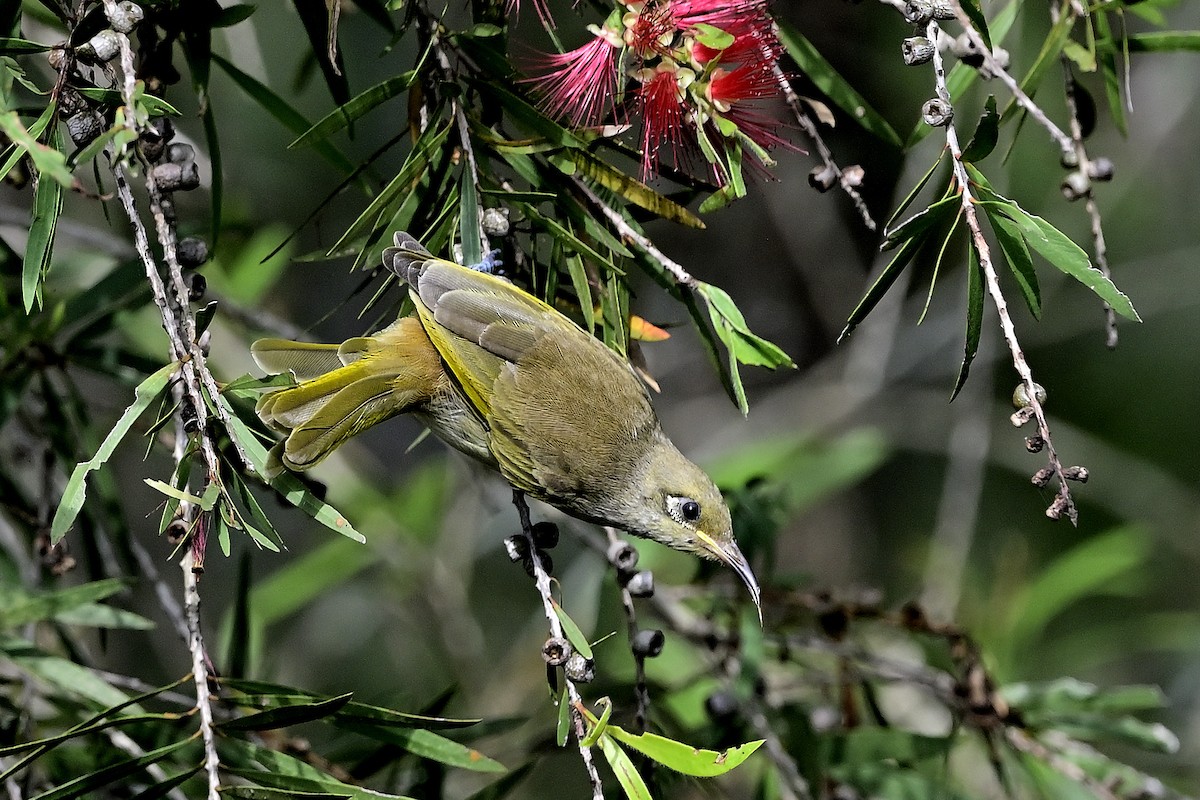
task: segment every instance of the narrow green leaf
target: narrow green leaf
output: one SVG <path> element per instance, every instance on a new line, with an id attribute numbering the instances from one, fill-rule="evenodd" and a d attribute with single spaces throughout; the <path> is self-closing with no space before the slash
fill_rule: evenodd
<path id="1" fill-rule="evenodd" d="M 126 588 L 126 581 L 113 578 L 91 582 L 61 590 L 31 596 L 21 594 L 6 597 L 4 606 L 0 607 L 0 629 L 17 627 L 30 623 L 57 618 L 65 612 L 107 598 Z"/>
<path id="2" fill-rule="evenodd" d="M 761 366 L 773 369 L 780 367 L 795 367 L 794 362 L 781 348 L 751 332 L 742 314 L 726 291 L 717 286 L 703 282 L 697 282 L 696 291 L 706 300 L 714 326 L 727 326 L 734 335 L 730 337 L 732 345 L 731 354 L 740 362 L 748 365 Z"/>
<path id="3" fill-rule="evenodd" d="M 408 90 L 416 79 L 419 73 L 414 69 L 383 81 L 361 93 L 344 105 L 335 109 L 305 131 L 287 146 L 291 149 L 311 145 L 350 125 L 353 121 L 361 117 L 388 100 Z"/>
<path id="4" fill-rule="evenodd" d="M 974 163 L 983 160 L 993 151 L 998 141 L 999 125 L 999 116 L 994 95 L 988 95 L 984 110 L 971 140 L 962 152 L 961 160 Z"/>
<path id="5" fill-rule="evenodd" d="M 606 734 L 601 736 L 599 741 L 602 752 L 609 763 L 628 800 L 653 800 L 648 788 L 628 756 L 611 736 Z"/>
<path id="6" fill-rule="evenodd" d="M 90 460 L 77 465 L 67 483 L 52 522 L 50 536 L 52 544 L 59 542 L 72 525 L 83 505 L 86 492 L 85 479 L 88 473 L 101 467 L 111 456 L 122 439 L 141 415 L 157 398 L 166 387 L 170 377 L 178 367 L 174 362 L 165 366 L 145 379 L 135 390 L 135 400 L 125 411 L 101 444 L 95 456 Z"/>
<path id="7" fill-rule="evenodd" d="M 219 55 L 214 53 L 211 60 L 225 72 L 234 82 L 241 89 L 287 129 L 298 136 L 312 127 L 312 123 L 266 85 L 241 70 Z M 350 175 L 356 173 L 356 165 L 327 141 L 314 142 L 314 150 L 344 174 Z"/>
<path id="8" fill-rule="evenodd" d="M 885 230 L 891 229 L 895 224 L 897 219 L 910 207 L 912 203 L 928 183 L 941 163 L 946 150 L 944 148 L 921 179 L 916 183 L 885 224 Z"/>
<path id="9" fill-rule="evenodd" d="M 967 309 L 964 355 L 950 400 L 953 401 L 957 396 L 966 382 L 971 365 L 977 353 L 982 331 L 982 322 L 984 307 L 984 292 L 982 271 L 977 250 L 973 242 L 968 240 L 967 297 L 968 302 Z"/>
<path id="10" fill-rule="evenodd" d="M 628 747 L 638 751 L 655 761 L 683 774 L 699 777 L 712 777 L 724 774 L 737 767 L 762 745 L 764 740 L 757 740 L 718 752 L 694 747 L 653 733 L 633 734 L 611 723 L 606 729 L 612 737 Z"/>
<path id="11" fill-rule="evenodd" d="M 46 52 L 52 49 L 52 46 L 18 38 L 0 37 L 0 56 L 9 56 L 24 55 L 33 53 Z"/>
<path id="12" fill-rule="evenodd" d="M 839 343 L 849 336 L 853 331 L 879 302 L 912 260 L 925 240 L 925 236 L 918 236 L 905 242 L 869 288 L 850 315 L 846 325 L 838 338 Z"/>
<path id="13" fill-rule="evenodd" d="M 222 766 L 230 773 L 262 785 L 286 790 L 343 793 L 348 794 L 355 800 L 412 800 L 408 798 L 341 783 L 326 773 L 297 758 L 232 737 L 220 737 L 219 743 Z"/>
<path id="14" fill-rule="evenodd" d="M 704 221 L 684 207 L 655 191 L 645 184 L 625 174 L 586 151 L 573 149 L 566 152 L 567 156 L 580 173 L 619 195 L 630 203 L 653 213 L 660 217 L 697 229 L 706 228 Z"/>
<path id="15" fill-rule="evenodd" d="M 337 32 L 334 23 L 333 7 L 328 5 L 322 0 L 292 0 L 292 4 L 301 20 L 308 38 L 312 54 L 319 66 L 326 85 L 335 103 L 343 104 L 349 101 L 349 83 L 341 49 L 334 38 Z"/>
<path id="16" fill-rule="evenodd" d="M 564 747 L 568 739 L 571 727 L 571 719 L 570 700 L 565 686 L 559 697 L 557 705 L 556 744 L 560 747 Z"/>
<path id="17" fill-rule="evenodd" d="M 52 790 L 35 796 L 31 800 L 68 800 L 72 798 L 83 797 L 100 788 L 140 772 L 149 766 L 162 760 L 174 752 L 190 745 L 199 733 L 137 756 L 80 776 L 65 783 Z"/>
<path id="18" fill-rule="evenodd" d="M 1027 306 L 1034 317 L 1040 320 L 1042 311 L 1039 285 L 1032 259 L 1019 227 L 1005 215 L 1000 213 L 992 213 L 992 209 L 985 205 L 984 208 L 998 243 L 1017 282 Z"/>
<path id="19" fill-rule="evenodd" d="M 962 218 L 962 214 L 958 213 L 946 233 L 934 264 L 934 268 L 930 279 L 930 283 L 925 303 L 917 322 L 918 326 L 923 323 L 930 308 L 940 270 L 947 251 Z"/>
<path id="20" fill-rule="evenodd" d="M 552 604 L 562 626 L 564 634 L 575 650 L 586 659 L 593 660 L 593 653 L 587 638 L 578 626 L 562 608 L 557 602 L 552 600 Z"/>
<path id="21" fill-rule="evenodd" d="M 460 218 L 459 231 L 462 248 L 463 264 L 474 265 L 481 263 L 484 255 L 480 227 L 480 206 L 474 176 L 465 165 L 461 172 L 460 189 Z"/>
<path id="22" fill-rule="evenodd" d="M 992 50 L 993 46 L 986 19 L 982 12 L 977 0 L 961 0 L 959 4 L 963 11 L 970 20 L 972 24 L 979 33 L 984 41 L 988 51 Z"/>
<path id="23" fill-rule="evenodd" d="M 585 330 L 590 334 L 594 334 L 595 324 L 595 314 L 589 281 L 581 257 L 576 253 L 571 253 L 564 258 L 573 287 L 579 300 L 579 306 L 583 319 Z"/>
<path id="24" fill-rule="evenodd" d="M 348 785 L 320 773 L 320 778 L 296 775 L 285 772 L 262 771 L 253 769 L 237 767 L 226 767 L 226 771 L 243 779 L 252 781 L 265 787 L 291 793 L 292 797 L 301 796 L 306 792 L 311 796 L 323 793 L 349 797 L 353 800 L 414 800 L 408 797 L 389 794 L 370 789 Z"/>
<path id="25" fill-rule="evenodd" d="M 42 303 L 42 284 L 49 267 L 58 219 L 63 207 L 63 187 L 58 181 L 47 176 L 39 178 L 35 195 L 33 216 L 29 230 L 23 262 L 22 281 L 22 295 L 26 314 L 30 313 L 35 303 L 40 307 Z"/>
<path id="26" fill-rule="evenodd" d="M 531 205 L 523 204 L 516 204 L 524 214 L 540 228 L 557 240 L 566 248 L 571 251 L 586 255 L 608 268 L 610 272 L 617 274 L 624 274 L 609 258 L 581 239 L 569 228 L 556 220 L 551 216 L 543 214 Z"/>
<path id="27" fill-rule="evenodd" d="M 133 612 L 98 603 L 88 603 L 73 609 L 56 614 L 55 618 L 59 623 L 84 627 L 131 630 L 150 630 L 156 627 L 153 621 Z"/>
<path id="28" fill-rule="evenodd" d="M 406 728 L 346 722 L 335 718 L 335 726 L 381 741 L 395 745 L 420 757 L 455 767 L 477 772 L 494 773 L 506 772 L 504 765 L 467 746 L 446 738 L 429 730 L 417 728 Z"/>
<path id="29" fill-rule="evenodd" d="M 903 141 L 888 122 L 852 87 L 836 71 L 805 37 L 783 20 L 777 20 L 780 41 L 798 66 L 826 97 L 848 114 L 850 118 L 866 130 L 890 145 L 899 148 L 903 146 Z"/>
<path id="30" fill-rule="evenodd" d="M 881 251 L 891 250 L 903 243 L 926 234 L 932 228 L 961 213 L 962 197 L 956 193 L 952 193 L 912 216 L 896 227 L 887 231 L 883 242 L 880 246 Z"/>
<path id="31" fill-rule="evenodd" d="M 223 797 L 237 798 L 241 800 L 350 800 L 354 795 L 347 793 L 343 793 L 316 791 L 307 791 L 240 785 L 238 786 L 222 786 L 219 790 L 219 794 Z"/>
<path id="32" fill-rule="evenodd" d="M 50 103 L 38 119 L 27 130 L 21 123 L 16 111 L 0 112 L 0 129 L 10 140 L 4 149 L 15 145 L 0 172 L 1 179 L 22 156 L 28 155 L 39 175 L 58 183 L 64 188 L 71 188 L 74 184 L 74 177 L 67 165 L 66 157 L 62 150 L 62 143 L 56 135 L 52 137 L 51 147 L 37 140 L 46 129 L 56 109 L 56 104 Z"/>
<path id="33" fill-rule="evenodd" d="M 3 637 L 0 641 L 0 651 L 5 652 L 11 661 L 22 669 L 44 681 L 58 691 L 76 697 L 84 698 L 102 708 L 127 705 L 130 698 L 91 670 L 67 659 L 46 654 L 23 640 Z"/>
<path id="34" fill-rule="evenodd" d="M 328 699 L 310 703 L 304 703 L 282 706 L 219 723 L 218 727 L 227 730 L 254 731 L 273 730 L 329 717 L 342 708 L 350 701 L 353 693 L 346 693 Z"/>
<path id="35" fill-rule="evenodd" d="M 1200 31 L 1157 31 L 1129 35 L 1125 39 L 1129 52 L 1168 52 L 1183 51 L 1200 52 Z"/>
<path id="36" fill-rule="evenodd" d="M 439 152 L 449 133 L 450 127 L 448 123 L 440 128 L 431 125 L 414 146 L 401 169 L 397 174 L 377 195 L 349 228 L 326 253 L 331 255 L 340 251 L 350 242 L 369 231 L 384 210 L 403 195 L 411 191 L 413 182 L 424 172 L 435 154 Z"/>
<path id="37" fill-rule="evenodd" d="M 483 720 L 476 718 L 458 718 L 438 717 L 399 711 L 393 709 L 352 701 L 337 713 L 337 719 L 352 722 L 361 722 L 379 726 L 396 726 L 429 728 L 457 728 L 474 726 Z"/>
<path id="38" fill-rule="evenodd" d="M 155 479 L 147 478 L 142 481 L 150 487 L 172 499 L 200 506 L 205 503 L 204 498 L 177 488 L 165 482 Z M 211 510 L 211 504 L 208 509 L 202 510 Z"/>
<path id="39" fill-rule="evenodd" d="M 984 201 L 979 204 L 1005 215 L 1016 223 L 1028 245 L 1059 270 L 1071 276 L 1090 289 L 1117 313 L 1126 318 L 1136 322 L 1142 321 L 1127 296 L 1115 287 L 1112 281 L 1092 265 L 1086 253 L 1068 237 L 1042 218 L 1028 213 L 1013 202 Z"/>
<path id="40" fill-rule="evenodd" d="M 162 98 L 142 92 L 137 96 L 136 105 L 152 117 L 163 116 L 181 116 L 181 112 L 168 102 Z M 119 91 L 94 87 L 81 86 L 76 88 L 80 94 L 99 103 L 115 108 L 121 107 L 124 103 L 124 98 Z M 141 89 L 143 85 L 139 80 L 138 85 Z"/>
<path id="41" fill-rule="evenodd" d="M 235 4 L 222 8 L 216 16 L 212 23 L 212 28 L 220 28 L 231 27 L 249 18 L 256 11 L 256 6 L 252 4 Z"/>
<path id="42" fill-rule="evenodd" d="M 1047 36 L 1033 64 L 1026 73 L 1020 84 L 1020 88 L 1027 95 L 1032 96 L 1035 92 L 1049 67 L 1056 62 L 1064 46 L 1067 42 L 1075 17 L 1071 14 L 1062 14 Z M 1001 117 L 1001 123 L 1009 119 L 1019 109 L 1014 98 L 1010 99 Z"/>
<path id="43" fill-rule="evenodd" d="M 130 800 L 160 800 L 167 797 L 178 787 L 203 770 L 205 765 L 200 763 L 163 781 L 155 784 L 136 795 Z"/>
<path id="44" fill-rule="evenodd" d="M 1099 68 L 1104 81 L 1108 106 L 1115 125 L 1122 136 L 1128 136 L 1128 124 L 1125 103 L 1122 97 L 1122 77 L 1114 48 L 1102 46 L 1102 41 L 1111 40 L 1112 34 L 1107 12 L 1099 11 L 1093 17 L 1099 39 L 1097 43 L 1097 55 Z M 1123 63 L 1128 64 L 1127 59 L 1123 59 Z"/>
<path id="45" fill-rule="evenodd" d="M 578 149 L 587 149 L 587 143 L 573 133 L 547 117 L 531 104 L 499 84 L 488 81 L 472 81 L 471 85 L 482 93 L 495 99 L 503 106 L 513 121 L 529 132 L 540 135 L 559 147 Z"/>

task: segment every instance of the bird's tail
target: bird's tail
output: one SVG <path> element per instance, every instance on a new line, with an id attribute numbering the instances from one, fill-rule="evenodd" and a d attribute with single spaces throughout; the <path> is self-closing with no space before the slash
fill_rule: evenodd
<path id="1" fill-rule="evenodd" d="M 374 336 L 353 338 L 339 345 L 296 342 L 283 339 L 261 339 L 253 343 L 250 351 L 261 369 L 273 373 L 291 372 L 299 382 L 296 386 L 265 394 L 259 401 L 255 411 L 266 424 L 288 436 L 273 452 L 268 469 L 306 470 L 319 463 L 348 438 L 395 415 L 413 410 L 430 399 L 441 373 L 440 361 L 417 318 L 406 317 Z"/>

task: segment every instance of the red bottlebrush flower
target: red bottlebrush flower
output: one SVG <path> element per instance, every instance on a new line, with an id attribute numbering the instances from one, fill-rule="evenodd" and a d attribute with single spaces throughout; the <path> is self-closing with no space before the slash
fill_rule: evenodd
<path id="1" fill-rule="evenodd" d="M 730 70 L 718 67 L 713 72 L 707 88 L 707 96 L 721 113 L 729 111 L 732 105 L 741 101 L 752 100 L 771 96 L 779 92 L 779 85 L 773 71 L 768 63 L 765 69 L 761 63 L 745 63 Z"/>
<path id="2" fill-rule="evenodd" d="M 670 10 L 679 28 L 684 29 L 700 24 L 708 24 L 735 36 L 758 32 L 770 32 L 771 24 L 767 0 L 670 0 Z"/>
<path id="3" fill-rule="evenodd" d="M 642 124 L 642 173 L 643 180 L 653 176 L 660 161 L 660 150 L 664 143 L 670 145 L 673 160 L 678 161 L 683 140 L 684 130 L 687 123 L 682 92 L 693 76 L 690 70 L 658 69 L 643 77 L 643 83 L 636 93 Z"/>
<path id="4" fill-rule="evenodd" d="M 622 20 L 625 28 L 624 40 L 637 55 L 644 57 L 656 54 L 665 55 L 676 29 L 670 6 L 666 4 L 646 3 L 639 9 L 632 10 L 625 14 Z"/>
<path id="5" fill-rule="evenodd" d="M 566 117 L 572 127 L 600 124 L 606 116 L 615 115 L 615 98 L 617 86 L 616 66 L 618 47 L 610 41 L 610 35 L 598 28 L 596 37 L 586 44 L 570 52 L 544 56 L 542 65 L 549 70 L 543 75 L 526 80 L 535 84 L 535 92 L 542 96 L 539 105 L 546 114 L 553 118 Z"/>
<path id="6" fill-rule="evenodd" d="M 531 0 L 537 14 L 544 26 L 553 27 L 553 19 L 546 4 L 547 0 Z M 511 15 L 516 15 L 519 13 L 521 0 L 507 0 L 506 5 L 506 11 Z"/>

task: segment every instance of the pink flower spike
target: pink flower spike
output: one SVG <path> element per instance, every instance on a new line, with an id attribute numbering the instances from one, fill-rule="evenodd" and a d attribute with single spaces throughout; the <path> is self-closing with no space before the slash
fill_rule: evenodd
<path id="1" fill-rule="evenodd" d="M 554 22 L 547 5 L 547 0 L 530 0 L 540 20 L 545 27 L 550 28 L 554 28 Z M 519 13 L 521 0 L 507 0 L 506 5 L 506 10 L 508 14 L 515 16 Z"/>
<path id="2" fill-rule="evenodd" d="M 760 63 L 744 63 L 730 70 L 718 67 L 712 74 L 707 90 L 708 97 L 720 111 L 725 112 L 735 103 L 772 96 L 780 91 L 773 71 L 768 66 L 765 70 Z"/>
<path id="3" fill-rule="evenodd" d="M 598 125 L 608 116 L 615 115 L 616 75 L 617 48 L 601 33 L 588 43 L 568 53 L 547 55 L 542 58 L 543 65 L 548 71 L 543 75 L 525 80 L 534 84 L 534 91 L 540 96 L 539 107 L 551 118 L 566 118 L 572 127 Z"/>
<path id="4" fill-rule="evenodd" d="M 646 180 L 653 176 L 660 161 L 659 150 L 665 142 L 670 144 L 673 160 L 678 161 L 683 140 L 685 121 L 685 110 L 677 73 L 672 70 L 659 70 L 649 77 L 637 91 L 640 112 L 642 117 L 642 179 Z"/>

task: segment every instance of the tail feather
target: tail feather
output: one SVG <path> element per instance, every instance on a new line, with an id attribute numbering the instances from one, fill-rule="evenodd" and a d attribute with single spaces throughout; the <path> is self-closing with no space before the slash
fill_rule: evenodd
<path id="1" fill-rule="evenodd" d="M 287 467 L 296 470 L 306 470 L 320 462 L 345 441 L 360 432 L 403 411 L 420 396 L 416 391 L 396 389 L 394 375 L 378 374 L 360 378 L 344 386 L 324 402 L 316 405 L 316 409 L 305 422 L 292 430 L 285 443 L 282 460 Z M 311 402 L 304 405 L 306 411 L 315 404 Z"/>
<path id="2" fill-rule="evenodd" d="M 402 318 L 388 328 L 372 336 L 354 338 L 340 344 L 299 343 L 280 339 L 262 339 L 252 345 L 251 351 L 259 366 L 270 372 L 292 372 L 301 383 L 261 396 L 255 411 L 267 425 L 288 436 L 280 449 L 273 451 L 273 464 L 295 470 L 306 470 L 316 465 L 347 439 L 369 427 L 427 402 L 446 379 L 438 353 L 427 338 L 418 318 Z"/>
<path id="3" fill-rule="evenodd" d="M 344 363 L 339 357 L 339 346 L 335 344 L 322 344 L 302 342 L 273 338 L 265 338 L 255 341 L 251 346 L 251 355 L 260 368 L 269 373 L 279 373 L 290 372 L 300 381 L 310 380 L 341 367 Z"/>

